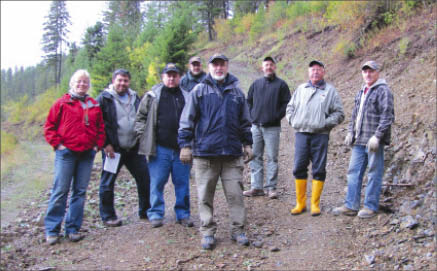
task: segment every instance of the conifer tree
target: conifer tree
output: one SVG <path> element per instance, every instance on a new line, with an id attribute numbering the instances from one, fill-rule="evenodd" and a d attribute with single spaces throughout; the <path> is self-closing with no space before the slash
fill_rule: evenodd
<path id="1" fill-rule="evenodd" d="M 71 25 L 70 17 L 66 7 L 66 2 L 61 0 L 57 1 L 52 1 L 50 8 L 49 14 L 45 17 L 47 21 L 43 23 L 44 28 L 44 33 L 42 38 L 43 50 L 45 54 L 44 58 L 48 66 L 52 67 L 54 73 L 55 85 L 60 83 L 63 52 L 63 46 L 66 42 L 66 38 L 69 31 L 67 26 Z"/>

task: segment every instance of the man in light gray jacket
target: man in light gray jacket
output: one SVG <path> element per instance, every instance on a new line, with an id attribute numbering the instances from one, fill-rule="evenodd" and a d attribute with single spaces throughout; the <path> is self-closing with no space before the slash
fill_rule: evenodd
<path id="1" fill-rule="evenodd" d="M 314 60 L 309 63 L 308 75 L 309 73 L 309 81 L 299 86 L 293 94 L 286 111 L 286 117 L 288 122 L 295 129 L 295 150 L 293 174 L 295 178 L 296 192 L 296 207 L 290 211 L 292 215 L 300 214 L 306 210 L 306 189 L 308 173 L 308 166 L 311 160 L 312 166 L 312 178 L 311 214 L 314 216 L 320 215 L 320 198 L 326 176 L 326 165 L 329 135 L 329 131 L 344 120 L 344 113 L 341 100 L 334 86 L 324 81 L 325 70 L 324 63 Z"/>

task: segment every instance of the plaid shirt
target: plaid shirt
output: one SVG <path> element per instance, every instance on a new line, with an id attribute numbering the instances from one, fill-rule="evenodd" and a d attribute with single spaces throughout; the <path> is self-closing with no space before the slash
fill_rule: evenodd
<path id="1" fill-rule="evenodd" d="M 379 139 L 381 143 L 388 145 L 390 144 L 391 129 L 391 125 L 394 121 L 394 103 L 393 96 L 389 88 L 384 79 L 379 79 L 370 87 L 369 92 L 365 97 L 366 99 L 363 106 L 360 128 L 357 132 L 356 125 L 361 99 L 364 89 L 364 87 L 359 91 L 355 98 L 355 103 L 350 124 L 349 125 L 349 130 L 354 136 L 355 141 L 354 142 L 355 145 L 366 145 L 369 139 L 374 135 Z"/>

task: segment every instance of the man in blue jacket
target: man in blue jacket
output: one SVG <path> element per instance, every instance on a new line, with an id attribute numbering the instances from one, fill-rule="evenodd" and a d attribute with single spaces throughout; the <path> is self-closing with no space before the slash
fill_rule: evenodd
<path id="1" fill-rule="evenodd" d="M 124 164 L 135 179 L 138 191 L 139 203 L 139 207 L 138 214 L 141 219 L 147 219 L 147 211 L 150 206 L 149 201 L 149 187 L 150 183 L 146 157 L 138 154 L 138 145 L 134 129 L 136 113 L 140 102 L 138 95 L 134 91 L 129 88 L 131 76 L 127 70 L 119 69 L 113 73 L 112 80 L 112 84 L 99 95 L 97 99 L 102 109 L 106 135 L 106 142 L 102 154 L 104 164 L 107 157 L 114 158 L 115 151 L 121 155 L 116 174 L 102 170 L 99 193 L 100 199 L 100 215 L 103 221 L 104 225 L 112 227 L 120 226 L 122 222 L 117 216 L 114 207 L 114 189 L 116 177 Z"/>
<path id="2" fill-rule="evenodd" d="M 365 84 L 358 92 L 355 98 L 355 105 L 353 111 L 348 133 L 345 140 L 345 144 L 352 147 L 352 152 L 347 177 L 348 187 L 345 204 L 332 210 L 334 215 L 342 214 L 352 216 L 358 215 L 361 218 L 370 218 L 375 216 L 378 210 L 384 167 L 384 146 L 390 144 L 391 126 L 394 121 L 394 103 L 393 96 L 385 80 L 379 78 L 380 65 L 374 61 L 368 61 L 362 65 L 362 74 Z M 368 178 L 364 201 L 364 207 L 358 212 L 360 206 L 361 192 L 361 188 L 364 175 L 367 166 L 369 167 Z"/>
<path id="3" fill-rule="evenodd" d="M 198 56 L 194 56 L 190 58 L 189 63 L 189 71 L 181 78 L 180 87 L 183 91 L 189 92 L 199 83 L 206 77 L 206 73 L 202 70 L 202 62 L 200 57 Z"/>
<path id="4" fill-rule="evenodd" d="M 246 215 L 243 197 L 243 158 L 247 163 L 252 157 L 252 140 L 247 102 L 243 93 L 238 86 L 238 78 L 228 73 L 228 58 L 221 54 L 214 54 L 209 60 L 209 73 L 206 78 L 191 91 L 188 98 L 180 120 L 178 143 L 181 148 L 180 160 L 185 163 L 191 163 L 193 155 L 194 159 L 193 164 L 199 199 L 199 212 L 201 223 L 200 231 L 203 237 L 201 243 L 203 249 L 214 249 L 216 242 L 215 235 L 217 226 L 213 218 L 213 203 L 216 186 L 220 176 L 229 208 L 231 224 L 231 239 L 244 246 L 250 245 L 244 231 Z"/>

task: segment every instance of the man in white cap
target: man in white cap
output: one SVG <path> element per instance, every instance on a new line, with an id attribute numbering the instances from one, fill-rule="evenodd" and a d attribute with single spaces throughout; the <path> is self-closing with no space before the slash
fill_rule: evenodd
<path id="1" fill-rule="evenodd" d="M 311 161 L 312 184 L 311 205 L 311 215 L 316 216 L 321 214 L 319 205 L 321 195 L 326 177 L 326 167 L 329 136 L 330 131 L 344 120 L 344 113 L 342 103 L 337 91 L 334 86 L 324 81 L 325 67 L 321 61 L 314 60 L 309 63 L 308 73 L 309 81 L 300 85 L 293 94 L 291 99 L 287 107 L 286 118 L 295 131 L 295 150 L 293 174 L 295 178 L 296 198 L 296 206 L 291 211 L 292 216 L 300 214 L 306 210 L 306 191 L 308 172 L 308 166 Z"/>
<path id="2" fill-rule="evenodd" d="M 344 205 L 333 210 L 334 215 L 342 214 L 352 216 L 358 215 L 361 218 L 370 218 L 376 215 L 379 207 L 379 199 L 381 190 L 384 167 L 384 145 L 390 145 L 391 126 L 394 121 L 394 103 L 393 96 L 385 80 L 379 78 L 380 66 L 376 61 L 368 61 L 361 66 L 364 84 L 356 96 L 348 133 L 345 139 L 345 144 L 352 147 L 352 152 L 347 176 L 348 184 L 346 199 Z M 358 212 L 360 205 L 362 183 L 365 171 L 369 166 L 368 179 L 364 201 L 364 207 Z"/>

